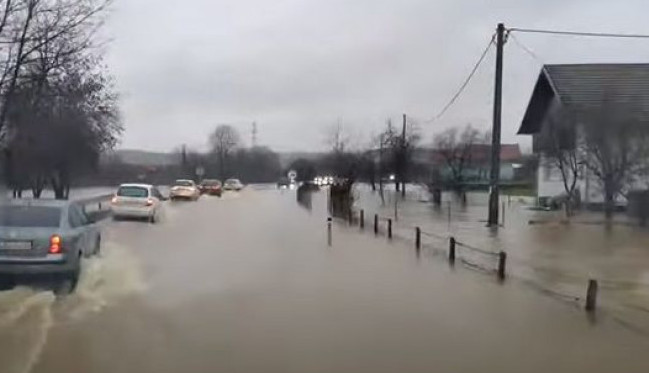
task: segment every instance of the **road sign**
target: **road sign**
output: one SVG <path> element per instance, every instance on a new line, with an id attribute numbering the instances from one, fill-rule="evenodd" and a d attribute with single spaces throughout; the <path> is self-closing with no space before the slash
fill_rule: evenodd
<path id="1" fill-rule="evenodd" d="M 289 179 L 293 182 L 294 182 L 297 177 L 297 172 L 294 170 L 290 170 L 287 175 Z"/>

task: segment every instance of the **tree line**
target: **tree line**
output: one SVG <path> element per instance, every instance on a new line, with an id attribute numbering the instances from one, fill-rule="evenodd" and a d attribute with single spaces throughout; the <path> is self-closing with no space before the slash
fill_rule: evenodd
<path id="1" fill-rule="evenodd" d="M 115 145 L 122 129 L 117 100 L 112 78 L 103 63 L 102 39 L 98 35 L 112 0 L 0 0 L 0 153 L 3 181 L 13 192 L 14 197 L 22 197 L 23 190 L 30 189 L 37 199 L 46 187 L 52 187 L 57 199 L 67 198 L 72 180 L 96 168 L 100 154 Z"/>
<path id="2" fill-rule="evenodd" d="M 366 182 L 370 184 L 373 190 L 383 190 L 385 183 L 393 183 L 396 190 L 405 194 L 405 184 L 409 182 L 425 182 L 428 177 L 428 165 L 426 160 L 415 160 L 415 154 L 421 140 L 420 130 L 416 122 L 408 119 L 404 115 L 402 124 L 399 128 L 393 124 L 392 120 L 388 119 L 385 126 L 379 134 L 372 136 L 363 146 L 353 146 L 354 140 L 340 121 L 328 129 L 326 140 L 329 151 L 315 159 L 297 159 L 288 166 L 297 172 L 299 180 L 310 180 L 319 175 L 331 175 L 352 183 L 358 181 Z"/>

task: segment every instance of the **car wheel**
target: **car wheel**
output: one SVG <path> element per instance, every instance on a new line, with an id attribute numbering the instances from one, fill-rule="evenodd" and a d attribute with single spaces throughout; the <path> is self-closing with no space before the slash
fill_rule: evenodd
<path id="1" fill-rule="evenodd" d="M 56 285 L 54 291 L 57 296 L 64 296 L 70 294 L 74 292 L 77 286 L 80 275 L 81 269 L 81 258 L 79 258 L 79 261 L 73 270 L 65 275 Z"/>

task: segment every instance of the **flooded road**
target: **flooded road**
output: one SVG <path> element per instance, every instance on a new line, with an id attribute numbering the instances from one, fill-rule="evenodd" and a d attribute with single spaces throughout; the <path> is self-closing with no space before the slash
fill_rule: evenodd
<path id="1" fill-rule="evenodd" d="M 630 221 L 623 212 L 616 217 L 616 224 L 609 228 L 603 226 L 603 214 L 595 212 L 582 212 L 573 217 L 571 223 L 566 224 L 563 211 L 530 211 L 530 200 L 522 197 L 502 197 L 506 224 L 495 230 L 486 229 L 487 197 L 486 193 L 469 193 L 467 204 L 463 205 L 449 193 L 444 195 L 442 206 L 437 207 L 428 202 L 428 194 L 420 187 L 411 184 L 406 201 L 398 199 L 398 220 L 395 224 L 395 233 L 413 240 L 413 226 L 419 226 L 424 231 L 435 235 L 422 237 L 423 244 L 446 252 L 448 248 L 448 236 L 453 236 L 459 242 L 491 252 L 507 251 L 507 272 L 509 277 L 514 277 L 560 299 L 583 305 L 589 278 L 598 280 L 600 287 L 598 302 L 614 317 L 625 323 L 649 333 L 649 229 L 627 225 Z M 356 189 L 357 209 L 364 208 L 367 217 L 377 213 L 386 217 L 394 217 L 393 190 L 386 191 L 384 205 L 377 193 L 372 193 L 367 186 L 359 185 Z M 484 268 L 495 269 L 496 257 L 483 255 L 458 246 L 458 255 Z"/>
<path id="2" fill-rule="evenodd" d="M 129 221 L 105 222 L 103 256 L 87 263 L 77 293 L 58 301 L 48 292 L 20 288 L 0 293 L 0 372 L 144 372 L 420 372 L 441 371 L 474 372 L 494 371 L 507 372 L 649 372 L 648 337 L 623 327 L 609 317 L 588 318 L 580 308 L 534 292 L 518 281 L 499 283 L 491 276 L 448 266 L 444 261 L 415 256 L 411 246 L 399 241 L 391 242 L 337 223 L 334 227 L 332 248 L 326 245 L 324 193 L 314 194 L 310 210 L 296 205 L 294 192 L 252 189 L 226 194 L 221 199 L 204 197 L 197 202 L 167 204 L 165 218 L 157 225 Z"/>

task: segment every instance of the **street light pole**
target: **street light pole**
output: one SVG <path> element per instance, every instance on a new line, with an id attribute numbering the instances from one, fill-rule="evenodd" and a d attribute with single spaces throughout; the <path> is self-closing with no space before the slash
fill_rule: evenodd
<path id="1" fill-rule="evenodd" d="M 496 61 L 495 82 L 494 97 L 493 120 L 492 135 L 491 158 L 490 187 L 489 203 L 488 226 L 497 226 L 499 219 L 499 189 L 500 167 L 501 137 L 501 122 L 502 100 L 503 55 L 504 37 L 505 29 L 504 24 L 499 23 L 497 28 L 496 41 Z"/>

